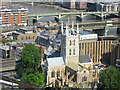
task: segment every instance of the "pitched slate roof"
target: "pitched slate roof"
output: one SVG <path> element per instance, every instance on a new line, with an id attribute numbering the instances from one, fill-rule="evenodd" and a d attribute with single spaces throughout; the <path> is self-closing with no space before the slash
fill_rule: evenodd
<path id="1" fill-rule="evenodd" d="M 89 56 L 90 55 L 80 55 L 79 58 L 79 62 L 82 63 L 86 63 L 91 62 L 91 60 Z"/>
<path id="2" fill-rule="evenodd" d="M 53 58 L 47 58 L 47 62 L 49 67 L 55 67 L 65 65 L 64 62 L 63 58 L 61 57 L 55 57 Z"/>
<path id="3" fill-rule="evenodd" d="M 34 41 L 38 44 L 41 45 L 46 46 L 46 47 L 50 45 L 49 38 L 49 37 L 42 36 L 38 36 L 36 40 Z"/>

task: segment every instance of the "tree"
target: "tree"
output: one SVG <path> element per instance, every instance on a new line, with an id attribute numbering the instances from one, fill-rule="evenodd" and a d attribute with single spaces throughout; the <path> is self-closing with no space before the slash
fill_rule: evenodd
<path id="1" fill-rule="evenodd" d="M 98 84 L 100 84 L 99 88 L 111 88 L 109 89 L 114 88 L 120 88 L 120 71 L 114 67 L 111 66 L 109 67 L 104 70 L 100 72 L 100 79 L 99 77 L 100 83 Z"/>
<path id="2" fill-rule="evenodd" d="M 33 68 L 34 70 L 38 70 L 37 69 L 40 65 L 41 56 L 39 52 L 39 49 L 34 46 L 36 45 L 32 44 L 27 44 L 22 50 L 22 67 L 25 68 Z"/>
<path id="3" fill-rule="evenodd" d="M 42 74 L 38 72 L 34 72 L 36 73 L 30 73 L 28 76 L 25 72 L 22 76 L 21 79 L 21 81 L 27 82 L 31 84 L 38 85 L 45 85 L 44 80 L 44 78 Z"/>
<path id="4" fill-rule="evenodd" d="M 31 84 L 40 85 L 45 85 L 44 81 L 44 77 L 43 76 L 38 70 L 39 66 L 40 66 L 40 62 L 41 58 L 40 51 L 38 48 L 36 48 L 34 44 L 27 44 L 22 50 L 22 57 L 21 55 L 22 59 L 22 63 L 20 68 L 19 68 L 17 73 L 20 77 L 21 81 L 27 82 Z"/>
<path id="5" fill-rule="evenodd" d="M 25 69 L 22 67 L 20 67 L 18 71 L 19 72 L 17 72 L 20 77 L 24 75 L 24 74 L 29 75 L 31 73 L 35 73 L 35 70 L 31 68 L 25 68 Z"/>
<path id="6" fill-rule="evenodd" d="M 1 41 L 5 46 L 5 43 L 9 42 L 9 40 L 2 39 Z"/>

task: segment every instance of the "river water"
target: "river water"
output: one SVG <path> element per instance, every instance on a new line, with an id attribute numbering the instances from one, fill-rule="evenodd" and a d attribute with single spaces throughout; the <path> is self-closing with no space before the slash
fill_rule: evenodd
<path id="1" fill-rule="evenodd" d="M 22 6 L 27 7 L 29 12 L 27 13 L 30 14 L 37 14 L 35 15 L 40 14 L 44 14 L 53 13 L 57 13 L 64 12 L 64 11 L 58 8 L 49 7 L 43 6 L 38 5 L 40 4 L 36 4 L 32 6 L 30 4 L 20 3 Z M 84 18 L 84 22 L 97 21 L 101 21 L 99 20 L 98 20 L 94 17 L 93 16 L 89 16 Z M 39 20 L 37 21 L 40 22 L 41 22 L 53 20 L 56 18 L 52 16 L 48 16 L 50 17 L 43 17 Z M 74 15 L 70 15 L 70 17 L 69 22 L 73 21 L 76 22 L 76 16 Z M 67 21 L 68 23 L 68 16 L 64 16 L 61 20 L 66 23 Z M 32 24 L 32 18 L 29 18 L 29 24 Z M 77 22 L 79 22 L 78 20 Z"/>

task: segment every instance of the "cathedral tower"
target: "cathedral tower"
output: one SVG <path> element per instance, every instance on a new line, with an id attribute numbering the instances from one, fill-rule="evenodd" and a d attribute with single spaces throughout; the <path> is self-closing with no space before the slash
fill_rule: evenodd
<path id="1" fill-rule="evenodd" d="M 75 31 L 73 26 L 75 25 L 72 25 L 72 29 L 68 27 L 67 23 L 66 25 L 66 28 L 65 33 L 62 34 L 61 49 L 61 55 L 63 58 L 66 65 L 73 62 L 74 63 L 78 63 L 79 59 L 79 45 L 78 41 L 79 43 L 79 37 L 78 39 L 79 35 L 79 31 L 78 28 L 79 28 L 77 24 L 77 31 L 76 29 Z M 61 30 L 63 30 L 62 27 Z"/>

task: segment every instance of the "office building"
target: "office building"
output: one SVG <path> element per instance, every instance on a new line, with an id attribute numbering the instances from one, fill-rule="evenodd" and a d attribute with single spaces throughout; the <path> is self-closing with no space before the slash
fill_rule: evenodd
<path id="1" fill-rule="evenodd" d="M 5 45 L 7 46 L 0 46 L 0 58 L 5 58 L 3 59 L 9 58 L 9 46 Z"/>
<path id="2" fill-rule="evenodd" d="M 111 46 L 111 60 L 110 65 L 115 66 L 116 64 L 116 60 L 119 59 L 120 59 L 120 43 L 113 43 Z"/>

